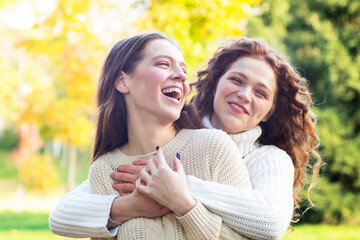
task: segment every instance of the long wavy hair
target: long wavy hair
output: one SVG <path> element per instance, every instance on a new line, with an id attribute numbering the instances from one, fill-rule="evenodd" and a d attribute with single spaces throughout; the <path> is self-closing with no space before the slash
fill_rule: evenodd
<path id="1" fill-rule="evenodd" d="M 271 66 L 276 76 L 277 90 L 271 115 L 267 122 L 261 122 L 262 133 L 259 139 L 260 143 L 266 145 L 270 144 L 279 147 L 288 153 L 292 160 L 295 170 L 293 189 L 294 204 L 298 209 L 300 200 L 299 191 L 305 187 L 305 177 L 309 168 L 311 169 L 312 180 L 308 190 L 307 199 L 312 203 L 309 196 L 309 192 L 315 183 L 321 163 L 321 158 L 317 151 L 319 142 L 319 139 L 315 131 L 316 123 L 316 117 L 309 107 L 313 104 L 308 88 L 307 80 L 299 76 L 285 58 L 266 44 L 254 39 L 244 38 L 235 39 L 229 40 L 227 45 L 219 48 L 208 62 L 206 69 L 198 72 L 198 80 L 192 84 L 196 89 L 197 93 L 191 100 L 192 107 L 197 110 L 200 117 L 214 114 L 213 103 L 214 98 L 213 94 L 221 77 L 230 67 L 235 61 L 242 57 L 253 57 L 267 62 Z M 310 164 L 310 157 L 316 159 L 315 164 Z"/>
<path id="2" fill-rule="evenodd" d="M 97 96 L 98 115 L 95 140 L 92 161 L 93 163 L 98 157 L 123 145 L 128 142 L 127 110 L 124 95 L 115 89 L 115 83 L 122 71 L 128 74 L 132 74 L 137 64 L 143 59 L 143 51 L 148 43 L 152 40 L 159 39 L 165 39 L 180 49 L 176 41 L 170 38 L 162 32 L 152 32 L 138 35 L 123 39 L 116 43 L 109 52 L 105 60 L 98 83 Z M 200 124 L 199 121 L 194 121 L 191 119 L 199 119 L 196 113 L 192 112 L 188 114 L 185 107 L 184 107 L 178 120 L 174 122 L 175 129 L 190 128 L 198 128 Z"/>

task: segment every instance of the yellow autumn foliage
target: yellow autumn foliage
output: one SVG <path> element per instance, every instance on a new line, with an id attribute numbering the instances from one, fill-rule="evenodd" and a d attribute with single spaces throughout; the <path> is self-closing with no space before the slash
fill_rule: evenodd
<path id="1" fill-rule="evenodd" d="M 58 182 L 59 176 L 59 171 L 55 166 L 53 162 L 52 158 L 46 155 L 34 154 L 29 157 L 19 168 L 19 177 L 21 182 L 25 187 L 27 189 L 40 192 L 45 192 L 51 190 L 55 187 Z"/>
<path id="2" fill-rule="evenodd" d="M 207 1 L 193 0 L 153 0 L 149 9 L 135 24 L 139 30 L 148 30 L 157 29 L 162 31 L 178 41 L 183 50 L 184 56 L 188 66 L 188 77 L 191 78 L 200 63 L 205 63 L 210 56 L 211 48 L 215 48 L 218 42 L 225 38 L 240 36 L 245 33 L 245 24 L 253 6 L 259 3 L 261 0 L 211 0 Z"/>

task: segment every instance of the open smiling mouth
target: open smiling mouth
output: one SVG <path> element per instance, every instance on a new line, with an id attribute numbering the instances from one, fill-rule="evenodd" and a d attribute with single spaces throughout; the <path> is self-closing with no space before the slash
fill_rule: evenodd
<path id="1" fill-rule="evenodd" d="M 177 100 L 180 101 L 182 92 L 181 91 L 179 88 L 175 87 L 168 87 L 170 88 L 166 88 L 162 90 L 162 93 L 166 96 Z"/>

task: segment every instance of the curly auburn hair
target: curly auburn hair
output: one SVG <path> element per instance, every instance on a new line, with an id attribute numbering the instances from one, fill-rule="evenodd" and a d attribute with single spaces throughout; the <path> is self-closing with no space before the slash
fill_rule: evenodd
<path id="1" fill-rule="evenodd" d="M 317 151 L 319 139 L 315 131 L 316 121 L 316 117 L 311 110 L 312 100 L 311 96 L 308 90 L 307 81 L 298 75 L 284 57 L 268 46 L 268 45 L 257 40 L 246 38 L 235 39 L 229 40 L 229 44 L 219 48 L 217 50 L 209 61 L 206 69 L 198 72 L 198 80 L 191 85 L 197 89 L 197 94 L 192 98 L 191 103 L 192 107 L 197 110 L 200 117 L 210 116 L 214 113 L 213 104 L 214 97 L 213 94 L 221 77 L 230 67 L 235 61 L 242 57 L 252 57 L 266 62 L 271 66 L 276 76 L 277 90 L 271 115 L 267 122 L 261 122 L 262 133 L 259 139 L 260 143 L 266 145 L 274 145 L 286 151 L 291 157 L 295 170 L 294 182 L 293 186 L 294 194 L 294 203 L 297 209 L 302 199 L 298 194 L 305 186 L 304 182 L 308 168 L 312 169 L 312 180 L 307 193 L 308 199 L 312 205 L 309 195 L 309 191 L 313 186 L 318 175 L 320 165 L 322 160 Z M 313 165 L 309 164 L 310 154 L 317 159 Z"/>

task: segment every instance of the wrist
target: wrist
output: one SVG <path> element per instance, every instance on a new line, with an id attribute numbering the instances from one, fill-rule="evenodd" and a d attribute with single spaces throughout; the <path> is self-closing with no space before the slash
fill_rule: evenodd
<path id="1" fill-rule="evenodd" d="M 125 222 L 133 218 L 137 217 L 133 206 L 132 207 L 133 200 L 132 202 L 128 195 L 123 197 L 118 197 L 114 199 L 110 212 L 110 218 L 114 221 L 121 223 Z"/>
<path id="2" fill-rule="evenodd" d="M 176 215 L 180 217 L 184 215 L 190 211 L 190 210 L 194 208 L 196 204 L 196 200 L 193 199 L 190 195 L 186 195 L 181 201 L 177 201 L 177 204 L 170 208 Z"/>

